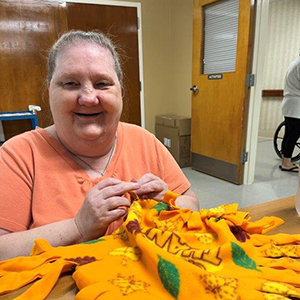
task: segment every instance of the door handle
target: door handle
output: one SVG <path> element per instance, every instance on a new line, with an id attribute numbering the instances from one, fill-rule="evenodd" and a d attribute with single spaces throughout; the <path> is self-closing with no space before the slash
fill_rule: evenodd
<path id="1" fill-rule="evenodd" d="M 197 93 L 199 91 L 197 86 L 196 85 L 192 85 L 194 86 L 189 89 L 194 93 Z"/>

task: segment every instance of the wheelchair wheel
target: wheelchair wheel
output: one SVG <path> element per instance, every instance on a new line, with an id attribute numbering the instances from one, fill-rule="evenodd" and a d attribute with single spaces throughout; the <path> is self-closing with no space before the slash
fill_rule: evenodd
<path id="1" fill-rule="evenodd" d="M 285 130 L 285 121 L 284 121 L 280 123 L 276 130 L 274 135 L 273 142 L 274 149 L 278 157 L 281 159 L 281 144 L 284 136 Z M 300 141 L 298 138 L 298 141 L 297 141 L 293 152 L 292 161 L 298 161 L 300 158 Z"/>

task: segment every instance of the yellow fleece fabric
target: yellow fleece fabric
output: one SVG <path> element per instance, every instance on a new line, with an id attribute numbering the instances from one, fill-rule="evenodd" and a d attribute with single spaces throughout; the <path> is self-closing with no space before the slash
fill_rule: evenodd
<path id="1" fill-rule="evenodd" d="M 79 289 L 75 300 L 121 300 L 138 300 L 142 299 L 163 300 L 175 299 L 238 300 L 259 300 L 300 299 L 300 235 L 279 234 L 267 236 L 263 234 L 284 222 L 280 218 L 274 217 L 266 217 L 256 222 L 251 222 L 247 213 L 237 211 L 237 204 L 225 205 L 212 209 L 203 209 L 198 212 L 194 212 L 188 209 L 179 209 L 175 204 L 176 195 L 168 191 L 163 202 L 151 200 L 137 200 L 131 205 L 127 218 L 121 226 L 111 234 L 86 243 L 64 247 L 51 247 L 46 240 L 36 240 L 31 256 L 12 259 L 0 263 L 0 294 L 8 293 L 34 281 L 33 285 L 16 299 L 42 300 L 48 295 L 62 273 L 73 270 L 73 277 Z"/>

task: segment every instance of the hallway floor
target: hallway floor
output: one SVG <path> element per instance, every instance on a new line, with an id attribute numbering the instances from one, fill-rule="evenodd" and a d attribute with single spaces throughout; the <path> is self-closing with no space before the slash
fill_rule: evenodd
<path id="1" fill-rule="evenodd" d="M 188 168 L 182 168 L 183 171 L 192 184 L 192 188 L 199 198 L 201 208 L 209 208 L 218 206 L 223 204 L 238 203 L 240 208 L 289 196 L 296 194 L 298 183 L 298 173 L 284 172 L 279 169 L 280 160 L 276 155 L 274 151 L 271 139 L 259 139 L 258 145 L 255 175 L 255 179 L 253 185 L 236 185 Z"/>

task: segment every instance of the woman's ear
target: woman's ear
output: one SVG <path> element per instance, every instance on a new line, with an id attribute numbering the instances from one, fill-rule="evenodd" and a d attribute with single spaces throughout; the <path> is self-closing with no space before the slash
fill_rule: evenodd
<path id="1" fill-rule="evenodd" d="M 125 89 L 122 85 L 121 87 L 121 93 L 122 99 L 124 99 L 126 92 L 125 94 Z"/>

